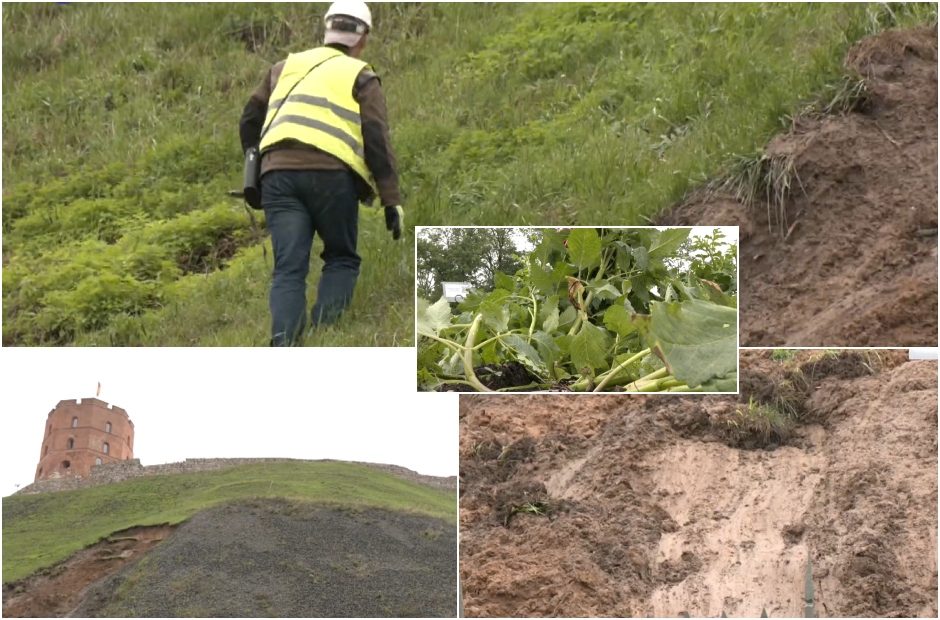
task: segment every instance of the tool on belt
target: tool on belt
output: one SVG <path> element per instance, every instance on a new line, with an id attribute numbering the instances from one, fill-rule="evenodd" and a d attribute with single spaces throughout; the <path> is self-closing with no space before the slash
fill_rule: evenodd
<path id="1" fill-rule="evenodd" d="M 245 155 L 243 185 L 241 196 L 252 209 L 262 209 L 261 198 L 261 154 L 257 146 L 253 146 L 246 150 Z M 315 65 L 291 87 L 272 117 L 270 123 L 264 128 L 259 139 L 259 144 L 267 132 L 273 125 L 278 114 L 288 100 L 293 90 L 309 76 L 314 70 L 328 61 L 344 55 L 340 51 L 336 56 L 331 56 Z M 237 192 L 230 192 L 231 196 L 236 196 Z"/>

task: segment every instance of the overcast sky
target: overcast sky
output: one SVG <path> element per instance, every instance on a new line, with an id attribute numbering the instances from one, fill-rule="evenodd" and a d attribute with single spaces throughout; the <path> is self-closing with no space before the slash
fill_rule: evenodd
<path id="1" fill-rule="evenodd" d="M 415 394 L 414 349 L 78 349 L 3 349 L 5 449 L 2 454 L 3 469 L 0 492 L 5 496 L 32 482 L 40 452 L 46 415 L 60 400 L 94 397 L 98 381 L 102 384 L 101 400 L 126 409 L 135 425 L 135 455 L 145 465 L 179 461 L 186 458 L 251 457 L 326 458 L 397 464 L 427 475 L 449 476 L 458 474 L 457 396 L 453 394 Z"/>

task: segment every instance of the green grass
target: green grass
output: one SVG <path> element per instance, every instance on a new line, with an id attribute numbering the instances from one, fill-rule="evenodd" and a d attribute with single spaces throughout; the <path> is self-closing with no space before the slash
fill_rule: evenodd
<path id="1" fill-rule="evenodd" d="M 3 583 L 11 582 L 63 560 L 76 551 L 98 541 L 113 532 L 134 526 L 181 522 L 201 510 L 231 500 L 250 498 L 280 498 L 361 508 L 378 508 L 419 513 L 451 521 L 456 520 L 456 494 L 419 485 L 361 465 L 327 462 L 299 462 L 246 465 L 216 472 L 147 477 L 116 484 L 71 491 L 5 497 L 2 502 L 3 530 Z"/>
<path id="2" fill-rule="evenodd" d="M 759 447 L 765 447 L 771 444 L 781 444 L 789 438 L 797 422 L 797 417 L 795 413 L 779 408 L 774 404 L 760 403 L 751 398 L 747 405 L 739 405 L 732 414 L 724 418 L 720 423 L 727 437 L 737 444 Z"/>
<path id="3" fill-rule="evenodd" d="M 374 5 L 376 30 L 365 55 L 384 78 L 409 225 L 641 224 L 705 181 L 726 175 L 734 162 L 759 160 L 761 147 L 809 102 L 831 97 L 846 80 L 841 62 L 850 44 L 884 28 L 936 21 L 936 4 L 700 4 L 692 5 L 586 4 L 425 4 Z M 223 193 L 238 185 L 241 165 L 236 124 L 245 101 L 267 65 L 316 41 L 324 4 L 192 4 L 24 5 L 3 5 L 3 309 L 3 339 L 6 344 L 259 345 L 267 343 L 269 269 L 244 211 Z M 364 269 L 352 312 L 337 329 L 309 337 L 310 345 L 411 345 L 413 292 L 412 235 L 391 244 L 379 213 L 364 211 L 360 243 Z"/>

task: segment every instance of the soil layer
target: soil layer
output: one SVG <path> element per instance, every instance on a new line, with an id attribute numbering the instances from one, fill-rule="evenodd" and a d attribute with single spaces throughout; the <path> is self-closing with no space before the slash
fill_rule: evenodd
<path id="1" fill-rule="evenodd" d="M 773 210 L 761 205 L 749 209 L 727 193 L 700 191 L 660 219 L 659 224 L 740 225 L 741 346 L 937 346 L 937 135 L 937 34 L 935 26 L 903 31 L 889 31 L 858 43 L 845 58 L 848 71 L 863 77 L 868 94 L 850 113 L 836 116 L 805 115 L 795 120 L 791 131 L 774 139 L 765 149 L 765 156 L 777 162 L 792 164 L 789 197 L 785 200 L 786 222 L 779 226 Z"/>
<path id="2" fill-rule="evenodd" d="M 478 617 L 697 616 L 803 616 L 806 574 L 811 563 L 815 611 L 820 616 L 937 616 L 937 363 L 907 360 L 902 352 L 863 352 L 838 355 L 806 351 L 784 360 L 772 359 L 770 352 L 742 352 L 742 392 L 738 397 L 610 396 L 461 396 L 461 581 L 465 614 Z M 793 425 L 784 433 L 758 433 L 743 442 L 736 412 L 753 408 L 752 402 L 792 412 Z"/>

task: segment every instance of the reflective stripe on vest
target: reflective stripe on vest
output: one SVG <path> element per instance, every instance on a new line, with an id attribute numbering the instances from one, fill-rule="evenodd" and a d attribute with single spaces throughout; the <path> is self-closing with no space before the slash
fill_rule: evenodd
<path id="1" fill-rule="evenodd" d="M 283 140 L 295 140 L 315 147 L 336 157 L 345 163 L 375 190 L 375 182 L 365 162 L 359 103 L 353 98 L 353 89 L 357 77 L 367 64 L 331 48 L 323 47 L 289 55 L 269 101 L 264 136 L 259 149 L 264 152 Z"/>

